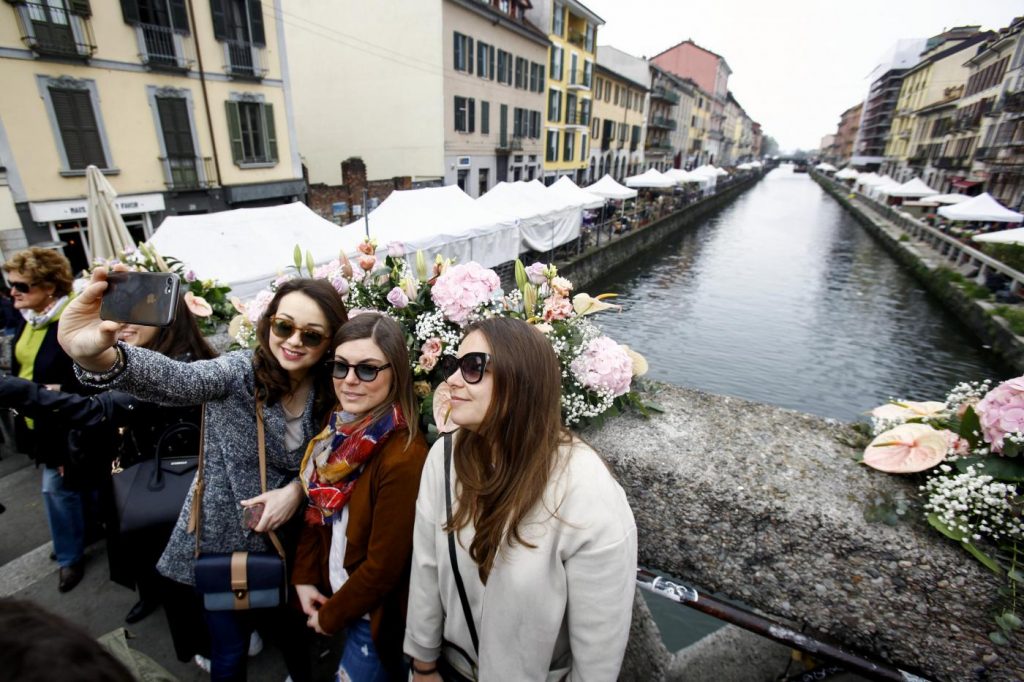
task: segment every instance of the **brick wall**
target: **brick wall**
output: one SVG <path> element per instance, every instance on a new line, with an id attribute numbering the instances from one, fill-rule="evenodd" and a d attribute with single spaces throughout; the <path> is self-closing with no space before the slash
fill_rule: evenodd
<path id="1" fill-rule="evenodd" d="M 412 181 L 410 176 L 393 177 L 385 180 L 367 180 L 367 171 L 364 163 L 360 157 L 353 157 L 341 162 L 342 185 L 309 184 L 309 206 L 318 214 L 327 219 L 342 225 L 350 223 L 360 217 L 354 210 L 354 206 L 363 204 L 363 190 L 367 191 L 368 199 L 382 202 L 395 190 L 405 190 L 412 189 Z M 339 215 L 334 215 L 333 204 L 342 202 L 346 203 L 347 211 Z"/>

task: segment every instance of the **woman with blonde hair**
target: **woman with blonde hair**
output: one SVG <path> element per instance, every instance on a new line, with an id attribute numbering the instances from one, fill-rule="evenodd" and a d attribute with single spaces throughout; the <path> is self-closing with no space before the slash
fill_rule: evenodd
<path id="1" fill-rule="evenodd" d="M 442 367 L 451 395 L 450 421 L 460 428 L 437 442 L 428 455 L 417 500 L 413 564 L 405 645 L 416 682 L 443 679 L 616 680 L 628 637 L 634 590 L 637 546 L 636 527 L 624 493 L 596 452 L 562 426 L 560 412 L 561 367 L 548 340 L 524 321 L 498 317 L 470 324 L 456 356 L 445 356 Z"/>

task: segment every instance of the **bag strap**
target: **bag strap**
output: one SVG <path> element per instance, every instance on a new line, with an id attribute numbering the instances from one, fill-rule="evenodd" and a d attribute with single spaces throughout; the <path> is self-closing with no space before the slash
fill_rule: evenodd
<path id="1" fill-rule="evenodd" d="M 205 413 L 206 407 L 204 403 L 201 413 L 198 460 L 198 467 L 191 505 L 189 521 L 187 527 L 187 531 L 194 534 L 196 539 L 194 555 L 197 559 L 200 552 L 201 518 L 201 505 L 205 484 L 204 470 L 205 454 Z"/>
<path id="2" fill-rule="evenodd" d="M 479 644 L 477 632 L 457 559 L 455 544 L 455 533 L 452 527 L 451 476 L 452 444 L 452 433 L 445 433 L 444 441 L 445 490 L 449 555 L 461 604 L 475 652 L 479 655 Z"/>
<path id="3" fill-rule="evenodd" d="M 265 450 L 265 435 L 263 409 L 263 401 L 258 399 L 256 403 L 257 430 L 261 493 L 267 493 L 267 488 L 266 457 Z M 286 560 L 285 552 L 281 543 L 276 534 L 273 530 L 268 530 L 268 534 L 277 552 L 283 561 Z"/>

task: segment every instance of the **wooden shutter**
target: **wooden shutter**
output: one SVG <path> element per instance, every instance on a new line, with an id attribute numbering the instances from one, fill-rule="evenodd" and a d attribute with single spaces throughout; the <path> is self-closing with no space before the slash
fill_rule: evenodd
<path id="1" fill-rule="evenodd" d="M 188 15 L 186 7 L 185 0 L 169 0 L 170 14 L 170 20 L 173 29 L 184 34 L 190 34 L 190 29 Z"/>
<path id="2" fill-rule="evenodd" d="M 485 135 L 489 134 L 489 101 L 481 101 L 481 133 Z"/>
<path id="3" fill-rule="evenodd" d="M 225 101 L 228 125 L 230 145 L 233 159 L 236 164 L 240 163 L 244 160 L 244 156 L 238 102 Z"/>
<path id="4" fill-rule="evenodd" d="M 475 99 L 470 97 L 467 101 L 468 132 L 475 132 Z"/>
<path id="5" fill-rule="evenodd" d="M 121 0 L 122 15 L 125 22 L 131 24 L 136 24 L 141 22 L 138 0 Z"/>
<path id="6" fill-rule="evenodd" d="M 107 164 L 91 100 L 89 90 L 74 90 L 50 89 L 51 100 L 68 161 L 68 169 L 83 169 L 90 163 L 102 168 L 106 168 Z"/>
<path id="7" fill-rule="evenodd" d="M 195 158 L 195 153 L 192 137 L 191 123 L 189 119 L 186 99 L 179 97 L 157 97 L 156 101 L 164 139 L 167 158 Z"/>
<path id="8" fill-rule="evenodd" d="M 489 80 L 496 80 L 495 67 L 495 46 L 489 46 L 488 49 L 489 71 Z"/>
<path id="9" fill-rule="evenodd" d="M 226 40 L 230 37 L 228 33 L 227 19 L 225 11 L 224 0 L 210 0 L 211 14 L 214 35 L 217 40 Z M 236 108 L 236 121 L 237 119 L 237 106 Z"/>
<path id="10" fill-rule="evenodd" d="M 275 121 L 273 111 L 273 106 L 270 104 L 264 104 L 262 108 L 266 137 L 266 149 L 265 154 L 269 162 L 278 162 L 278 149 L 277 145 Z"/>
<path id="11" fill-rule="evenodd" d="M 68 5 L 69 11 L 73 14 L 84 17 L 90 17 L 92 13 L 91 11 L 90 0 L 68 0 Z"/>
<path id="12" fill-rule="evenodd" d="M 266 42 L 262 9 L 260 0 L 248 0 L 248 4 L 250 37 L 252 44 L 259 46 L 264 47 Z"/>
<path id="13" fill-rule="evenodd" d="M 474 39 L 466 37 L 466 57 L 467 73 L 471 75 L 474 73 Z"/>

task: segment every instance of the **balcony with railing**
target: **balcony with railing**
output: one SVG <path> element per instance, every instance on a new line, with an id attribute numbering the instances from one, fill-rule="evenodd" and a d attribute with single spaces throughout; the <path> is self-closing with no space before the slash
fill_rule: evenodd
<path id="1" fill-rule="evenodd" d="M 167 188 L 172 191 L 184 191 L 205 189 L 216 186 L 214 167 L 210 157 L 160 157 Z"/>
<path id="2" fill-rule="evenodd" d="M 656 86 L 651 92 L 652 99 L 659 99 L 674 104 L 678 104 L 680 101 L 680 95 L 677 93 L 662 86 Z"/>
<path id="3" fill-rule="evenodd" d="M 523 150 L 523 137 L 518 135 L 510 136 L 506 134 L 500 136 L 496 151 L 498 153 L 506 154 L 510 152 L 518 152 Z"/>
<path id="4" fill-rule="evenodd" d="M 1007 112 L 1019 113 L 1024 111 L 1024 89 L 1013 92 L 1007 92 L 1004 96 L 1002 104 L 1002 109 Z"/>
<path id="5" fill-rule="evenodd" d="M 933 167 L 940 169 L 956 169 L 965 168 L 969 165 L 969 160 L 964 158 L 943 156 L 938 158 L 933 161 Z"/>
<path id="6" fill-rule="evenodd" d="M 572 44 L 576 46 L 581 48 L 585 48 L 586 38 L 585 34 L 582 32 L 569 30 L 568 35 L 568 41 Z"/>
<path id="7" fill-rule="evenodd" d="M 649 127 L 669 130 L 673 131 L 677 129 L 677 120 L 659 116 L 654 116 L 650 118 Z"/>
<path id="8" fill-rule="evenodd" d="M 658 139 L 646 141 L 645 146 L 646 153 L 651 154 L 667 154 L 672 152 L 673 148 L 668 140 Z"/>
<path id="9" fill-rule="evenodd" d="M 582 107 L 567 109 L 565 120 L 566 125 L 575 126 L 580 126 L 585 127 L 590 125 L 590 114 Z"/>
<path id="10" fill-rule="evenodd" d="M 591 83 L 592 79 L 589 71 L 579 69 L 574 71 L 569 71 L 569 79 L 568 88 L 578 90 L 586 90 L 591 88 Z"/>
<path id="11" fill-rule="evenodd" d="M 47 3 L 23 2 L 15 6 L 22 42 L 37 55 L 55 57 L 65 59 L 87 59 L 91 57 L 96 48 L 88 18 L 69 12 L 61 6 L 55 7 Z"/>
<path id="12" fill-rule="evenodd" d="M 195 60 L 192 53 L 191 44 L 187 37 L 175 31 L 169 27 L 158 25 L 141 23 L 136 26 L 138 42 L 140 50 L 139 56 L 143 64 L 154 70 L 185 71 L 190 69 Z"/>
<path id="13" fill-rule="evenodd" d="M 244 80 L 262 80 L 269 72 L 264 63 L 263 49 L 248 41 L 231 39 L 224 41 L 225 57 L 226 61 L 225 72 L 233 78 Z"/>

